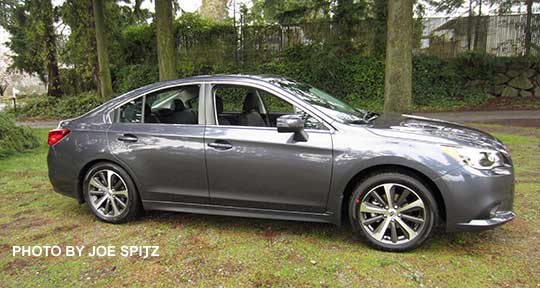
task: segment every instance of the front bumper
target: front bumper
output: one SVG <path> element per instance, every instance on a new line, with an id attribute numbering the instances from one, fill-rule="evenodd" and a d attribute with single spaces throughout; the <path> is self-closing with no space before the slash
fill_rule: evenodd
<path id="1" fill-rule="evenodd" d="M 468 231 L 479 231 L 492 228 L 506 223 L 516 218 L 516 214 L 511 211 L 498 211 L 491 218 L 485 219 L 474 219 L 466 223 L 461 223 L 457 224 L 459 230 Z"/>
<path id="2" fill-rule="evenodd" d="M 492 228 L 510 221 L 517 216 L 513 213 L 514 179 L 513 168 L 508 166 L 506 171 L 498 171 L 506 173 L 496 173 L 492 171 L 480 171 L 467 166 L 463 166 L 435 180 L 435 183 L 439 188 L 444 199 L 446 220 L 446 230 L 450 232 L 463 231 L 479 231 Z"/>

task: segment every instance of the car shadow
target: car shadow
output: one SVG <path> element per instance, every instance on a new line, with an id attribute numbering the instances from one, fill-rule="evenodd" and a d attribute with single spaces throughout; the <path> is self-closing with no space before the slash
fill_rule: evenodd
<path id="1" fill-rule="evenodd" d="M 202 227 L 206 229 L 225 230 L 235 230 L 236 232 L 257 234 L 270 240 L 280 235 L 308 236 L 321 241 L 325 241 L 337 245 L 346 245 L 355 244 L 360 249 L 371 249 L 354 234 L 348 222 L 338 226 L 328 223 L 305 222 L 295 221 L 237 217 L 231 216 L 222 216 L 186 213 L 177 212 L 148 211 L 135 222 L 142 224 L 149 222 L 169 223 L 172 228 L 190 226 Z M 449 233 L 440 228 L 436 228 L 431 237 L 419 248 L 413 251 L 423 253 L 434 251 L 448 250 L 455 254 L 469 253 L 479 247 L 487 244 L 504 245 L 505 240 L 501 238 L 501 229 L 496 229 L 482 232 L 470 233 Z"/>
<path id="2" fill-rule="evenodd" d="M 233 229 L 243 232 L 257 233 L 271 230 L 279 233 L 283 233 L 291 235 L 304 235 L 309 234 L 318 235 L 323 239 L 330 239 L 336 237 L 351 238 L 354 236 L 351 230 L 347 226 L 339 227 L 328 223 L 308 222 L 254 218 L 250 218 L 230 216 L 212 215 L 199 214 L 176 212 L 150 211 L 146 211 L 144 216 L 139 218 L 137 221 L 144 222 L 148 221 L 153 222 L 165 222 L 169 223 L 174 227 L 180 224 L 185 225 L 202 226 L 206 228 L 210 228 L 220 230 Z"/>
<path id="3" fill-rule="evenodd" d="M 189 227 L 204 231 L 208 229 L 231 232 L 240 234 L 245 233 L 257 235 L 272 242 L 281 235 L 307 237 L 333 245 L 355 245 L 360 249 L 372 249 L 353 232 L 348 221 L 341 226 L 326 223 L 308 222 L 227 216 L 161 211 L 146 211 L 142 216 L 133 221 L 129 225 L 145 225 L 149 223 L 167 224 L 173 229 L 181 229 Z M 455 255 L 462 255 L 483 252 L 486 246 L 502 247 L 508 239 L 510 231 L 497 228 L 481 232 L 469 233 L 448 233 L 439 227 L 434 230 L 432 235 L 422 246 L 409 253 L 439 253 L 443 251 Z M 87 206 L 83 204 L 82 206 L 77 206 L 77 211 L 70 211 L 76 213 L 85 213 L 90 219 L 94 218 L 97 225 L 108 225 L 96 219 Z M 393 252 L 380 252 L 384 254 Z"/>

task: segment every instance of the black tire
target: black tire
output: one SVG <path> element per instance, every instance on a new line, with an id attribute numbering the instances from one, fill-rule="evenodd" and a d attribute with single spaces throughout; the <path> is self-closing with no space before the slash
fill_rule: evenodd
<path id="1" fill-rule="evenodd" d="M 367 244 L 379 250 L 395 252 L 401 252 L 410 251 L 418 247 L 430 237 L 434 226 L 438 224 L 438 217 L 437 204 L 432 194 L 426 185 L 418 178 L 415 175 L 399 171 L 383 171 L 369 175 L 360 181 L 351 195 L 349 202 L 349 219 L 354 232 Z M 418 196 L 423 202 L 424 209 L 421 213 L 425 218 L 423 224 L 419 224 L 416 236 L 412 239 L 402 241 L 409 241 L 404 243 L 388 243 L 391 236 L 387 234 L 383 234 L 384 240 L 377 240 L 370 234 L 375 234 L 371 227 L 368 224 L 364 225 L 361 222 L 362 216 L 360 210 L 361 205 L 367 194 L 374 189 L 379 189 L 380 185 L 392 183 L 399 184 L 395 187 L 405 186 L 415 192 L 414 197 Z M 390 214 L 387 214 L 382 221 L 377 223 L 382 223 L 386 218 L 390 218 Z M 395 211 L 392 215 L 392 223 L 396 216 Z M 400 229 L 403 233 L 403 238 L 406 235 L 405 230 Z M 362 215 L 377 215 L 368 213 Z M 400 227 L 398 223 L 395 227 Z M 401 215 L 399 220 L 402 220 Z"/>
<path id="2" fill-rule="evenodd" d="M 100 220 L 104 222 L 116 224 L 124 223 L 134 219 L 135 218 L 140 215 L 143 210 L 138 191 L 133 181 L 127 172 L 121 167 L 113 163 L 107 162 L 101 162 L 92 166 L 87 172 L 84 179 L 82 189 L 83 187 L 83 195 L 85 200 L 93 214 Z M 112 171 L 117 174 L 114 177 L 120 176 L 127 189 L 127 202 L 121 213 L 116 216 L 107 216 L 97 210 L 91 203 L 92 200 L 89 194 L 90 180 L 99 173 L 106 171 Z"/>

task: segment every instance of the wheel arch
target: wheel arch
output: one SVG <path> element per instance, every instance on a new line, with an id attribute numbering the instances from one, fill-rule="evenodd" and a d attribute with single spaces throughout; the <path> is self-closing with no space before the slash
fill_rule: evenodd
<path id="1" fill-rule="evenodd" d="M 138 188 L 137 182 L 133 176 L 133 173 L 123 165 L 117 161 L 105 158 L 97 158 L 99 159 L 94 159 L 90 161 L 83 165 L 79 172 L 77 179 L 76 187 L 77 197 L 79 204 L 85 203 L 83 192 L 83 188 L 84 178 L 89 169 L 98 163 L 102 163 L 102 162 L 115 164 L 124 169 L 125 171 L 133 181 L 136 187 L 137 193 L 139 193 L 139 198 L 141 195 Z"/>
<path id="2" fill-rule="evenodd" d="M 365 168 L 355 174 L 348 182 L 343 192 L 343 196 L 341 201 L 340 212 L 341 223 L 343 224 L 349 219 L 348 214 L 348 208 L 350 197 L 358 183 L 363 179 L 374 173 L 379 173 L 389 171 L 402 173 L 418 179 L 428 187 L 432 193 L 437 205 L 439 219 L 444 222 L 446 219 L 446 208 L 444 198 L 439 187 L 435 183 L 432 179 L 422 172 L 417 169 L 408 166 L 395 164 L 379 164 L 381 165 L 376 165 Z"/>

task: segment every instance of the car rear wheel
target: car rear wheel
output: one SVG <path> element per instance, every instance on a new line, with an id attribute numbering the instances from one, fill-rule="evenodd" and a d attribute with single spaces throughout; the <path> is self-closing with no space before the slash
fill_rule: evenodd
<path id="1" fill-rule="evenodd" d="M 111 223 L 122 223 L 130 220 L 137 216 L 142 209 L 136 188 L 132 180 L 124 169 L 112 163 L 98 163 L 88 170 L 83 185 L 83 191 L 85 199 L 88 204 L 91 211 L 100 220 Z"/>
<path id="2" fill-rule="evenodd" d="M 429 189 L 417 178 L 409 175 L 396 172 L 385 172 L 372 175 L 361 182 L 352 194 L 349 203 L 349 215 L 354 230 L 366 243 L 378 249 L 388 251 L 407 251 L 417 248 L 429 237 L 437 219 L 437 205 Z"/>

